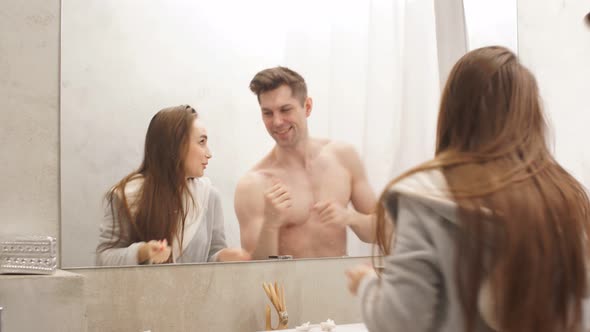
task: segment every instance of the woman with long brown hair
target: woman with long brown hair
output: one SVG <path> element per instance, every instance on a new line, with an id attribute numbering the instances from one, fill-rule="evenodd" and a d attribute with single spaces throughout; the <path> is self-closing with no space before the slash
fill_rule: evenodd
<path id="1" fill-rule="evenodd" d="M 97 265 L 128 265 L 172 262 L 187 263 L 238 260 L 249 260 L 249 255 L 241 248 L 232 249 L 226 248 L 223 217 L 220 196 L 207 177 L 203 177 L 205 169 L 211 156 L 208 146 L 207 131 L 194 109 L 187 105 L 162 109 L 151 119 L 146 136 L 143 162 L 139 168 L 122 179 L 107 192 L 106 200 L 105 218 L 101 227 L 100 242 L 97 249 Z"/>
<path id="2" fill-rule="evenodd" d="M 435 158 L 406 172 L 390 182 L 380 199 L 377 228 L 378 247 L 383 254 L 384 268 L 378 277 L 371 267 L 358 267 L 347 271 L 351 292 L 360 294 L 364 321 L 370 331 L 482 331 L 525 332 L 582 331 L 582 300 L 588 291 L 586 261 L 588 257 L 589 203 L 585 188 L 557 163 L 547 145 L 547 129 L 534 76 L 521 64 L 513 53 L 502 47 L 485 47 L 465 54 L 453 68 L 442 95 L 438 122 Z M 394 222 L 396 235 L 383 231 L 387 222 Z"/>

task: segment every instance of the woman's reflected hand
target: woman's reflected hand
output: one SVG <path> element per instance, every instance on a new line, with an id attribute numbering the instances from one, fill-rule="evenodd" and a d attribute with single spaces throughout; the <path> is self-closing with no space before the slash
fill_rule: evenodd
<path id="1" fill-rule="evenodd" d="M 148 242 L 141 245 L 138 251 L 138 264 L 160 264 L 166 262 L 169 258 L 171 254 L 171 248 L 168 244 L 166 239 L 158 241 L 154 240 Z"/>
<path id="2" fill-rule="evenodd" d="M 221 262 L 234 261 L 247 261 L 251 260 L 251 255 L 245 250 L 241 248 L 225 248 L 220 251 L 218 255 L 217 260 Z"/>
<path id="3" fill-rule="evenodd" d="M 348 286 L 349 290 L 352 294 L 356 296 L 358 292 L 359 285 L 363 278 L 368 275 L 376 275 L 375 271 L 373 267 L 367 264 L 362 264 L 364 265 L 359 265 L 350 269 L 345 272 L 348 279 Z"/>

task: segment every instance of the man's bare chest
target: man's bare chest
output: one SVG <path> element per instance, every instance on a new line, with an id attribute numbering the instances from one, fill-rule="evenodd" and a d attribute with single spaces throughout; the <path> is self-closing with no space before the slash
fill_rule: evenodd
<path id="1" fill-rule="evenodd" d="M 333 201 L 338 202 L 345 206 L 350 201 L 351 191 L 351 177 L 349 171 L 336 163 L 330 167 L 315 167 L 311 169 L 294 171 L 283 170 L 276 173 L 277 178 L 285 185 L 291 198 L 291 207 L 288 211 L 289 223 L 298 224 L 309 221 L 317 217 L 314 213 L 314 205 L 319 202 L 326 201 Z"/>

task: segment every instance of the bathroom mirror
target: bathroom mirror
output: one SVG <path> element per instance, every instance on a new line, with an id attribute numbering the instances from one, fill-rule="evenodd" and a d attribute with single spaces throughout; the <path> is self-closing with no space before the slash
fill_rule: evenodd
<path id="1" fill-rule="evenodd" d="M 364 163 L 370 184 L 377 196 L 392 176 L 433 155 L 437 107 L 440 91 L 436 12 L 434 1 L 382 0 L 305 0 L 295 1 L 249 0 L 186 1 L 176 0 L 62 0 L 61 59 L 61 109 L 60 113 L 61 159 L 61 267 L 94 266 L 100 224 L 103 218 L 103 196 L 112 185 L 140 165 L 145 135 L 150 118 L 163 107 L 186 104 L 196 108 L 207 127 L 212 156 L 205 174 L 221 194 L 227 244 L 231 247 L 240 247 L 239 227 L 232 203 L 237 180 L 268 152 L 275 143 L 264 128 L 257 99 L 248 89 L 249 82 L 259 70 L 279 65 L 286 66 L 300 73 L 305 79 L 314 104 L 308 123 L 311 136 L 328 138 L 353 144 Z M 516 39 L 516 1 L 502 1 L 512 7 L 508 12 L 498 11 L 498 19 L 480 31 L 506 29 L 509 41 L 495 43 L 507 45 Z M 362 243 L 352 231 L 347 233 L 348 256 L 370 255 L 372 246 Z M 515 21 L 499 26 L 506 16 Z"/>

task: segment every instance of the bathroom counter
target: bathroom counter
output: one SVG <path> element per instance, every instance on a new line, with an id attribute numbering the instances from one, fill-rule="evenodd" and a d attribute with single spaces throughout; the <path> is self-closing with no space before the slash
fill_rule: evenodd
<path id="1" fill-rule="evenodd" d="M 3 307 L 2 316 L 3 331 L 31 331 L 82 332 L 86 331 L 86 309 L 84 301 L 84 285 L 85 279 L 83 275 L 57 269 L 53 275 L 15 275 L 0 275 L 0 307 Z"/>
<path id="2" fill-rule="evenodd" d="M 358 323 L 356 324 L 346 324 L 338 325 L 331 331 L 334 332 L 366 332 L 368 331 L 366 327 L 363 323 Z M 312 325 L 313 327 L 307 332 L 321 332 L 321 327 L 320 329 L 319 324 L 314 324 Z M 294 329 L 288 329 L 286 330 L 279 330 L 282 332 L 301 332 Z M 270 331 L 258 331 L 261 332 L 272 332 Z"/>

